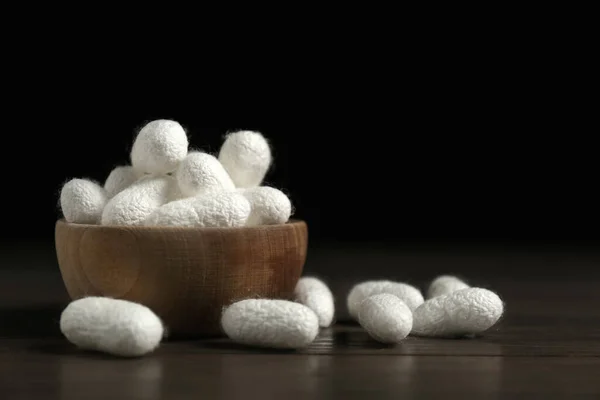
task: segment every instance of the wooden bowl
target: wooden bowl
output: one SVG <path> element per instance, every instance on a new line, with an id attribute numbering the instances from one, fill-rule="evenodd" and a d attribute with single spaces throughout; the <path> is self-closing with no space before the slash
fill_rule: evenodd
<path id="1" fill-rule="evenodd" d="M 268 298 L 291 299 L 296 284 L 302 273 L 307 254 L 308 234 L 306 222 L 299 220 L 292 220 L 286 224 L 254 227 L 229 228 L 128 227 L 75 224 L 58 219 L 55 229 L 55 240 L 58 262 L 64 283 L 71 298 L 76 299 L 87 296 L 103 296 L 130 300 L 148 306 L 163 320 L 171 338 L 221 336 L 220 315 L 223 307 L 246 298 Z"/>

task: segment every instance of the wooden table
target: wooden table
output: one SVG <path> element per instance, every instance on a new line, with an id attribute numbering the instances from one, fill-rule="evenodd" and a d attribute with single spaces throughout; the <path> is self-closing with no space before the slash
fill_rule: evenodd
<path id="1" fill-rule="evenodd" d="M 103 399 L 234 399 L 238 398 L 285 399 L 403 399 L 452 398 L 501 399 L 600 398 L 600 252 L 593 247 L 584 249 L 463 248 L 457 250 L 408 247 L 384 250 L 376 248 L 313 250 L 307 264 L 306 273 L 316 273 L 333 282 L 340 311 L 337 325 L 323 331 L 313 345 L 303 351 L 266 351 L 237 346 L 224 339 L 164 343 L 154 354 L 139 359 L 125 360 L 78 351 L 61 336 L 58 325 L 61 310 L 68 302 L 51 248 L 41 246 L 34 251 L 23 248 L 4 249 L 0 274 L 0 399 Z M 347 321 L 343 304 L 348 287 L 364 278 L 386 276 L 424 285 L 435 275 L 452 270 L 471 277 L 475 284 L 492 288 L 506 300 L 506 315 L 500 323 L 480 338 L 456 340 L 411 338 L 392 348 L 373 342 L 358 326 Z"/>

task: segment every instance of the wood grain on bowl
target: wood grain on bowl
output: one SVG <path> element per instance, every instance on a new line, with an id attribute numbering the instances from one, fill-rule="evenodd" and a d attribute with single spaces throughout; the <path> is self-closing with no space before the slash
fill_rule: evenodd
<path id="1" fill-rule="evenodd" d="M 223 307 L 247 297 L 292 299 L 294 288 L 303 271 L 307 253 L 308 233 L 306 222 L 292 219 L 287 224 L 238 228 L 193 228 L 108 226 L 72 224 L 60 219 L 55 226 L 55 240 L 58 262 L 65 286 L 72 300 L 87 296 L 106 296 L 134 301 L 150 307 L 164 322 L 171 338 L 221 336 L 220 315 Z"/>

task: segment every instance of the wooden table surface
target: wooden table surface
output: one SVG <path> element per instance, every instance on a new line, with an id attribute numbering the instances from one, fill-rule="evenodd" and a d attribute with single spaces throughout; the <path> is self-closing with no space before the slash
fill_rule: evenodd
<path id="1" fill-rule="evenodd" d="M 237 346 L 224 339 L 163 343 L 155 353 L 139 359 L 127 360 L 78 351 L 61 336 L 58 326 L 60 312 L 68 301 L 51 248 L 41 247 L 34 252 L 20 247 L 3 252 L 0 268 L 0 399 L 12 400 L 23 399 L 244 399 L 248 398 L 277 399 L 410 399 L 447 398 L 506 399 L 600 398 L 600 273 L 600 251 L 575 249 L 560 251 L 549 249 L 464 249 L 459 251 L 406 248 L 393 250 L 370 249 L 313 251 L 307 263 L 306 273 L 319 275 L 333 283 L 339 309 L 338 320 L 334 327 L 323 331 L 309 349 L 298 351 L 266 351 Z M 348 287 L 360 280 L 384 276 L 423 285 L 436 275 L 453 270 L 471 278 L 472 283 L 495 290 L 506 301 L 506 312 L 502 322 L 481 337 L 461 340 L 409 338 L 397 346 L 385 346 L 371 340 L 359 326 L 347 321 L 343 304 Z"/>

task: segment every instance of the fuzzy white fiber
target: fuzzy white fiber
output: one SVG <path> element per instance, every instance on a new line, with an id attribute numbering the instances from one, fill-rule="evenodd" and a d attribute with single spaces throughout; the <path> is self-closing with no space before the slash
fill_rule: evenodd
<path id="1" fill-rule="evenodd" d="M 140 174 L 148 174 L 157 175 L 164 174 L 175 171 L 180 162 L 186 157 L 188 150 L 188 139 L 186 133 L 181 125 L 175 121 L 163 119 L 150 122 L 141 129 L 135 140 L 130 154 L 131 164 L 136 171 Z"/>
<path id="2" fill-rule="evenodd" d="M 350 315 L 356 320 L 358 316 L 359 307 L 361 302 L 372 295 L 384 293 L 395 295 L 407 305 L 412 312 L 414 310 L 424 302 L 423 296 L 419 289 L 404 283 L 385 280 L 372 280 L 360 283 L 354 286 L 349 293 L 347 300 L 347 306 Z"/>
<path id="3" fill-rule="evenodd" d="M 148 176 L 139 180 L 113 197 L 106 205 L 102 214 L 102 225 L 143 225 L 147 217 L 158 208 L 180 195 L 177 183 L 173 177 L 167 176 L 160 177 Z"/>
<path id="4" fill-rule="evenodd" d="M 147 226 L 168 226 L 191 227 L 239 227 L 244 226 L 250 214 L 251 210 L 250 204 L 244 196 L 236 192 L 216 192 L 197 197 L 186 198 L 171 202 L 162 206 L 149 215 L 144 223 Z"/>
<path id="5" fill-rule="evenodd" d="M 358 322 L 368 333 L 374 339 L 380 342 L 390 344 L 398 343 L 407 337 L 411 331 L 413 324 L 413 316 L 411 311 L 405 303 L 396 296 L 388 293 L 381 293 L 369 297 L 360 303 L 358 314 Z"/>
<path id="6" fill-rule="evenodd" d="M 295 300 L 300 303 L 308 307 L 314 311 L 318 317 L 320 327 L 328 327 L 331 325 L 334 315 L 335 308 L 333 294 L 327 285 L 322 281 L 315 277 L 302 277 L 299 280 L 295 288 Z"/>
<path id="7" fill-rule="evenodd" d="M 301 304 L 292 301 L 272 299 L 246 299 L 233 304 L 225 309 L 222 315 L 221 324 L 225 333 L 231 340 L 244 345 L 282 349 L 294 349 L 306 347 L 313 342 L 319 332 L 319 321 L 317 315 L 309 308 Z"/>
<path id="8" fill-rule="evenodd" d="M 108 199 L 104 188 L 92 181 L 84 179 L 72 179 L 65 184 L 61 189 L 60 200 L 61 209 L 66 222 L 86 224 L 99 224 L 101 219 L 102 213 Z"/>
<path id="9" fill-rule="evenodd" d="M 133 184 L 137 179 L 141 177 L 136 172 L 133 167 L 129 166 L 118 166 L 111 171 L 106 180 L 104 185 L 107 195 L 109 199 L 113 197 L 117 194 Z"/>
<path id="10" fill-rule="evenodd" d="M 459 290 L 471 287 L 467 283 L 454 276 L 447 275 L 443 275 L 434 279 L 429 286 L 427 292 L 427 299 L 451 293 L 458 290 Z"/>
<path id="11" fill-rule="evenodd" d="M 60 320 L 60 328 L 65 337 L 72 343 L 81 349 L 102 352 L 117 356 L 128 357 L 135 357 L 144 355 L 153 351 L 158 347 L 163 336 L 164 330 L 161 320 L 146 306 L 129 301 L 104 297 L 87 297 L 71 302 L 62 312 Z"/>
<path id="12" fill-rule="evenodd" d="M 481 288 L 467 288 L 429 299 L 413 312 L 413 328 L 410 335 L 428 337 L 453 337 L 478 334 L 484 332 L 495 324 L 503 314 L 504 306 L 502 301 L 498 295 L 489 290 Z"/>
<path id="13" fill-rule="evenodd" d="M 271 150 L 267 141 L 261 133 L 252 131 L 239 131 L 228 134 L 219 152 L 219 160 L 231 177 L 237 188 L 247 188 L 259 186 L 262 182 L 271 164 L 272 159 Z"/>
<path id="14" fill-rule="evenodd" d="M 181 163 L 176 172 L 176 176 L 181 190 L 185 197 L 189 197 L 201 195 L 207 193 L 218 191 L 231 191 L 235 190 L 235 185 L 227 172 L 217 158 L 207 153 L 199 152 L 190 152 L 187 156 Z"/>
<path id="15" fill-rule="evenodd" d="M 290 218 L 292 211 L 292 205 L 290 200 L 284 193 L 277 189 L 266 186 L 261 186 L 239 190 L 249 201 L 252 207 L 252 210 L 246 226 L 273 225 L 286 223 Z"/>

